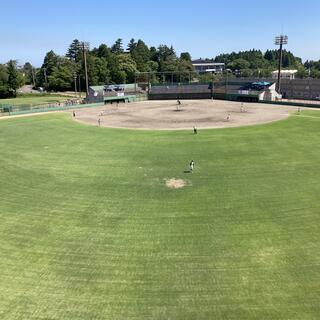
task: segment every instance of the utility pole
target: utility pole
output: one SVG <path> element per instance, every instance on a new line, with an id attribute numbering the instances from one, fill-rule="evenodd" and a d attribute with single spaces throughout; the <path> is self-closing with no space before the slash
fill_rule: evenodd
<path id="1" fill-rule="evenodd" d="M 80 41 L 78 48 L 82 51 L 83 55 L 84 65 L 85 78 L 86 88 L 86 96 L 90 95 L 89 94 L 89 85 L 88 78 L 87 61 L 87 54 L 86 54 L 89 49 L 89 42 L 83 42 L 85 41 L 81 42 Z"/>
<path id="2" fill-rule="evenodd" d="M 74 85 L 75 93 L 75 97 L 77 97 L 77 75 L 78 74 L 74 73 Z"/>
<path id="3" fill-rule="evenodd" d="M 31 70 L 32 70 L 32 71 L 33 86 L 35 87 L 36 85 L 35 78 L 35 74 L 33 66 Z"/>
<path id="4" fill-rule="evenodd" d="M 282 67 L 283 49 L 283 45 L 286 45 L 288 42 L 288 36 L 284 35 L 280 35 L 275 38 L 275 45 L 279 45 L 280 46 L 279 50 L 279 54 L 278 71 L 278 76 L 277 87 L 277 91 L 280 95 L 281 91 L 281 71 Z"/>
<path id="5" fill-rule="evenodd" d="M 47 90 L 47 74 L 45 66 L 43 70 L 44 72 L 45 86 Z"/>
<path id="6" fill-rule="evenodd" d="M 81 100 L 81 77 L 79 73 L 78 78 L 78 83 L 79 97 Z"/>
<path id="7" fill-rule="evenodd" d="M 226 100 L 228 100 L 228 71 L 226 68 L 226 77 L 225 82 L 226 80 L 225 85 L 225 86 L 226 90 L 225 88 L 226 92 Z"/>
<path id="8" fill-rule="evenodd" d="M 89 90 L 88 77 L 87 67 L 86 50 L 85 44 L 84 42 L 82 43 L 83 47 L 83 51 L 84 63 L 85 73 L 86 89 L 86 96 L 90 95 L 89 94 Z"/>
<path id="9" fill-rule="evenodd" d="M 135 72 L 134 80 L 135 86 L 135 94 L 137 91 L 137 73 Z"/>

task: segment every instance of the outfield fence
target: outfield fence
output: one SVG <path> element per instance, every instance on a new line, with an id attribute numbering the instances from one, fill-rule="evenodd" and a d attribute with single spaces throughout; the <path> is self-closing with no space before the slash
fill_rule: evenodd
<path id="1" fill-rule="evenodd" d="M 66 110 L 83 108 L 94 107 L 101 105 L 103 103 L 95 103 L 93 104 L 81 104 L 71 105 L 57 106 L 56 104 L 50 105 L 40 106 L 42 105 L 36 106 L 30 106 L 29 108 L 25 107 L 25 106 L 21 108 L 21 106 L 6 106 L 4 109 L 2 106 L 2 112 L 0 106 L 0 116 L 11 116 L 25 114 L 40 113 L 45 112 L 58 111 L 62 111 Z"/>

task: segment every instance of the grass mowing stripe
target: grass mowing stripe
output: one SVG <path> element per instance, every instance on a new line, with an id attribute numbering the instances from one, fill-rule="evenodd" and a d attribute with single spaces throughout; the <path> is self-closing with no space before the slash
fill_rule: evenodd
<path id="1" fill-rule="evenodd" d="M 63 113 L 12 119 L 0 121 L 0 192 L 1 196 L 0 205 L 0 317 L 4 319 L 207 319 L 316 319 L 320 311 L 319 302 L 320 261 L 318 232 L 320 224 L 319 207 L 320 173 L 317 167 L 320 159 L 318 123 L 315 119 L 303 116 L 260 126 L 200 131 L 196 137 L 185 131 L 138 131 L 97 128 L 74 123 Z M 188 180 L 189 186 L 174 190 L 165 187 L 166 178 L 178 178 Z M 191 158 L 196 162 L 195 172 L 191 174 L 184 173 Z"/>

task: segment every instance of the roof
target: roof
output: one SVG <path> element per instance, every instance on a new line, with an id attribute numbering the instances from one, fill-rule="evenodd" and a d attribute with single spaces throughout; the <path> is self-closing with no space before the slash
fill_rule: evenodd
<path id="1" fill-rule="evenodd" d="M 211 66 L 213 65 L 217 66 L 221 66 L 225 65 L 224 63 L 216 62 L 212 59 L 213 60 L 207 59 L 195 59 L 197 60 L 192 60 L 192 64 L 195 65 Z"/>
<path id="2" fill-rule="evenodd" d="M 100 92 L 104 91 L 104 89 L 111 86 L 116 87 L 120 87 L 125 89 L 126 90 L 131 90 L 135 89 L 135 85 L 134 83 L 132 84 L 115 84 L 111 85 L 109 84 L 107 85 L 93 86 L 88 87 L 95 92 Z"/>
<path id="3" fill-rule="evenodd" d="M 272 83 L 264 81 L 262 82 L 253 82 L 252 85 L 265 86 L 270 86 Z"/>
<path id="4" fill-rule="evenodd" d="M 226 65 L 224 63 L 208 62 L 193 62 L 191 63 L 195 66 L 222 66 Z"/>
<path id="5" fill-rule="evenodd" d="M 89 88 L 96 92 L 103 91 L 105 86 L 103 85 L 101 86 L 90 86 Z"/>
<path id="6" fill-rule="evenodd" d="M 298 72 L 298 70 L 281 70 L 281 74 L 294 74 Z M 278 71 L 274 71 L 272 72 L 273 74 L 278 73 Z"/>

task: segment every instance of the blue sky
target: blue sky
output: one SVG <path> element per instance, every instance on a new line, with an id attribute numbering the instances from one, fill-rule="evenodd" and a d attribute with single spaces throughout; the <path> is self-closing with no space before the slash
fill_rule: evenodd
<path id="1" fill-rule="evenodd" d="M 73 39 L 90 41 L 92 47 L 105 43 L 110 46 L 117 38 L 122 38 L 125 44 L 132 38 L 141 38 L 149 45 L 172 44 L 177 52 L 189 51 L 193 58 L 206 57 L 213 57 L 220 53 L 243 50 L 254 48 L 263 50 L 274 48 L 273 38 L 282 31 L 289 36 L 289 44 L 287 48 L 304 59 L 320 60 L 320 0 L 314 0 L 270 0 L 264 1 L 242 0 L 217 1 L 213 0 L 170 0 L 153 1 L 139 0 L 106 1 L 57 0 L 47 1 L 31 0 L 27 1 L 11 0 L 1 0 L 0 41 L 0 64 L 12 58 L 18 60 L 20 64 L 29 61 L 39 67 L 46 52 L 52 49 L 59 54 L 64 54 Z"/>

